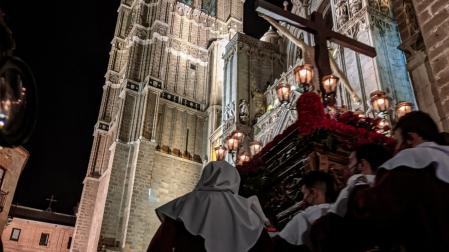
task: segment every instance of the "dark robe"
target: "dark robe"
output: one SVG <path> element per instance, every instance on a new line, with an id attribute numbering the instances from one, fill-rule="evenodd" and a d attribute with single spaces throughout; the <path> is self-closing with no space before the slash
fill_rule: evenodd
<path id="1" fill-rule="evenodd" d="M 200 236 L 195 236 L 188 232 L 182 222 L 174 220 L 170 218 L 166 218 L 157 231 L 150 244 L 147 251 L 152 252 L 205 252 L 204 239 Z M 267 232 L 263 230 L 256 244 L 248 251 L 253 252 L 269 252 L 273 251 L 272 246 L 272 242 Z"/>
<path id="2" fill-rule="evenodd" d="M 274 236 L 272 240 L 273 240 L 273 251 L 280 252 L 310 252 L 309 248 L 307 246 L 303 245 L 295 245 L 291 244 L 282 238 L 278 236 Z"/>
<path id="3" fill-rule="evenodd" d="M 316 220 L 311 227 L 310 234 L 310 239 L 315 252 L 329 252 L 338 251 L 353 252 L 368 251 L 376 247 L 377 243 L 373 238 L 373 233 L 372 224 L 369 219 L 356 218 L 353 208 L 355 203 L 353 195 L 357 192 L 369 188 L 369 185 L 357 185 L 352 191 L 348 199 L 348 210 L 345 216 L 343 217 L 331 212 Z"/>
<path id="4" fill-rule="evenodd" d="M 369 222 L 375 232 L 371 232 L 372 239 L 378 242 L 382 248 L 398 248 L 402 251 L 414 251 L 445 252 L 449 251 L 449 184 L 442 181 L 435 176 L 435 167 L 431 166 L 417 170 L 406 167 L 398 167 L 389 171 L 381 168 L 378 172 L 375 185 L 371 188 L 357 192 L 354 196 L 356 206 L 353 213 L 355 219 Z"/>

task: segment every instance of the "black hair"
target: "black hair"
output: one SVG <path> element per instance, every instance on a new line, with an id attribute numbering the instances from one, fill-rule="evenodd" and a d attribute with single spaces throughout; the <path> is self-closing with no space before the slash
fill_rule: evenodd
<path id="1" fill-rule="evenodd" d="M 424 112 L 420 111 L 413 111 L 401 117 L 394 128 L 394 130 L 400 129 L 402 137 L 404 141 L 408 139 L 410 133 L 415 133 L 427 141 L 431 141 L 439 143 L 441 138 L 439 132 L 438 127 L 435 122 L 430 116 L 430 115 Z"/>
<path id="2" fill-rule="evenodd" d="M 333 176 L 325 172 L 321 171 L 310 171 L 304 175 L 301 181 L 301 184 L 308 188 L 316 188 L 324 190 L 326 199 L 326 202 L 333 202 L 335 199 L 336 195 L 335 182 Z"/>
<path id="3" fill-rule="evenodd" d="M 369 144 L 365 144 L 360 146 L 355 150 L 355 154 L 357 161 L 361 161 L 363 159 L 367 161 L 370 165 L 373 172 L 375 172 L 379 166 L 386 162 L 387 160 L 391 158 L 392 154 L 390 152 L 385 146 L 378 144 L 371 143 Z"/>
<path id="4" fill-rule="evenodd" d="M 441 141 L 437 142 L 441 145 L 449 145 L 449 133 L 447 132 L 442 132 L 439 134 L 440 138 L 439 140 Z"/>

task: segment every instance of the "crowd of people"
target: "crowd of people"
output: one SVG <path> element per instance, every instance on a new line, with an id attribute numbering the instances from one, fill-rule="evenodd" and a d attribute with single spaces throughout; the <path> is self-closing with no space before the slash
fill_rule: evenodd
<path id="1" fill-rule="evenodd" d="M 303 201 L 309 205 L 306 209 L 296 214 L 284 228 L 276 233 L 268 232 L 269 221 L 265 216 L 256 197 L 245 198 L 238 195 L 240 177 L 236 169 L 225 161 L 211 162 L 206 166 L 196 188 L 191 192 L 164 205 L 156 210 L 162 223 L 147 250 L 151 252 L 186 251 L 203 252 L 286 251 L 416 251 L 449 252 L 449 147 L 445 143 L 446 136 L 438 131 L 438 127 L 428 114 L 416 110 L 400 118 L 393 131 L 397 144 L 394 155 L 381 145 L 371 144 L 360 146 L 350 155 L 349 169 L 353 169 L 358 172 L 347 180 L 346 187 L 336 193 L 332 176 L 324 172 L 316 171 L 309 172 L 302 179 Z"/>

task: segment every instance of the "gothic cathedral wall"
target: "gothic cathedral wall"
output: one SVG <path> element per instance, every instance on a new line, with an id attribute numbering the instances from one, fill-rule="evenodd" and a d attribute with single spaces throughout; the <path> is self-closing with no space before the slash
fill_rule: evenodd
<path id="1" fill-rule="evenodd" d="M 431 114 L 435 120 L 439 122 L 441 129 L 449 131 L 449 33 L 447 28 L 449 24 L 449 4 L 447 0 L 393 0 L 393 9 L 397 18 L 402 41 L 401 48 L 407 55 L 408 67 L 414 86 L 417 99 L 420 109 Z"/>
<path id="2" fill-rule="evenodd" d="M 331 0 L 331 5 L 334 13 L 333 18 L 334 27 L 337 31 L 371 46 L 376 49 L 377 55 L 374 59 L 347 49 L 340 47 L 339 61 L 354 89 L 362 99 L 362 105 L 352 104 L 348 96 L 343 92 L 342 97 L 347 98 L 341 103 L 349 105 L 349 108 L 355 109 L 359 108 L 364 111 L 368 111 L 370 106 L 369 101 L 370 93 L 380 89 L 386 92 L 392 100 L 393 105 L 404 100 L 415 104 L 414 92 L 407 71 L 405 58 L 403 52 L 397 49 L 401 42 L 399 37 L 397 24 L 393 18 L 392 6 L 389 0 L 353 0 L 349 1 L 339 0 Z"/>
<path id="3" fill-rule="evenodd" d="M 100 249 L 119 251 L 144 251 L 159 223 L 153 211 L 156 207 L 192 189 L 201 171 L 203 161 L 207 160 L 207 133 L 209 97 L 209 46 L 215 39 L 228 38 L 236 32 L 242 30 L 243 12 L 243 0 L 122 0 L 118 13 L 118 19 L 112 45 L 98 122 L 95 126 L 94 139 L 90 160 L 78 213 L 73 245 L 70 251 L 96 251 Z"/>

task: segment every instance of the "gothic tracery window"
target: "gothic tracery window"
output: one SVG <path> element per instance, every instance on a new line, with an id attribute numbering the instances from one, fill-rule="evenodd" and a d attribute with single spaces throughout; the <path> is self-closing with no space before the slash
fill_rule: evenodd
<path id="1" fill-rule="evenodd" d="M 215 16 L 216 14 L 216 0 L 203 0 L 202 3 L 202 11 L 212 16 Z"/>

